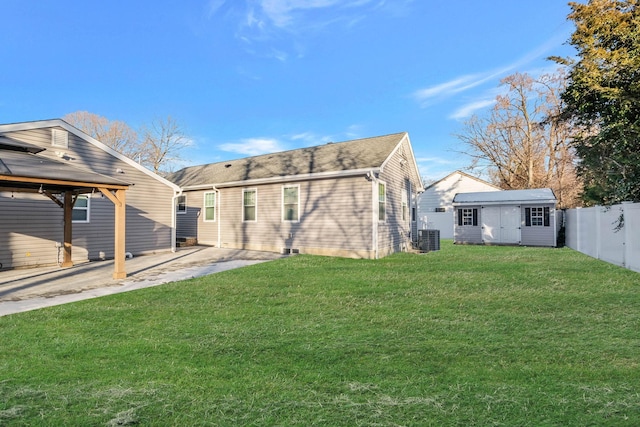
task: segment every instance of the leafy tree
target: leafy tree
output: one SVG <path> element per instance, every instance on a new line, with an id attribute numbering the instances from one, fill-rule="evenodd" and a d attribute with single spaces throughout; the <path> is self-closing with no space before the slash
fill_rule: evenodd
<path id="1" fill-rule="evenodd" d="M 487 116 L 481 117 L 475 115 L 465 123 L 464 131 L 456 136 L 466 145 L 465 153 L 473 158 L 472 168 L 486 168 L 492 182 L 503 189 L 525 189 L 547 187 L 553 189 L 561 207 L 573 207 L 579 203 L 580 186 L 575 169 L 575 154 L 570 145 L 571 139 L 571 130 L 567 124 L 556 119 L 562 107 L 560 96 L 565 80 L 561 71 L 554 74 L 548 74 L 535 79 L 529 75 L 517 73 L 504 78 L 500 83 L 507 89 L 505 93 L 496 97 L 496 103 Z"/>
<path id="2" fill-rule="evenodd" d="M 85 111 L 78 111 L 64 115 L 63 120 L 74 126 L 118 152 L 128 157 L 136 159 L 140 152 L 140 146 L 136 131 L 121 121 L 112 121 L 96 114 Z"/>
<path id="3" fill-rule="evenodd" d="M 576 137 L 574 144 L 580 159 L 579 171 L 585 182 L 584 198 L 587 203 L 612 204 L 627 200 L 640 201 L 640 13 L 637 0 L 591 0 L 585 4 L 569 2 L 572 11 L 567 18 L 575 22 L 575 30 L 568 42 L 577 50 L 576 58 L 551 58 L 569 66 L 568 83 L 562 95 L 565 104 L 564 115 L 566 119 L 574 121 L 583 131 Z"/>

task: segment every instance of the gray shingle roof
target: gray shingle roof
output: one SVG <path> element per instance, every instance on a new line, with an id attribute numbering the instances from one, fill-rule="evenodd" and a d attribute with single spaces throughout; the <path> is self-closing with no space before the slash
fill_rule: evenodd
<path id="1" fill-rule="evenodd" d="M 355 170 L 366 170 L 380 168 L 393 151 L 407 134 L 403 132 L 383 136 L 340 142 L 264 155 L 184 168 L 168 176 L 167 179 L 182 187 L 205 185 L 218 185 L 227 183 L 311 174 L 316 174 Z"/>

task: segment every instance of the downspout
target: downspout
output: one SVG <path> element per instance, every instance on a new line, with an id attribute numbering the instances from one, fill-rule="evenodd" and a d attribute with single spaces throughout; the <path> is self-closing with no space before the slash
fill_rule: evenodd
<path id="1" fill-rule="evenodd" d="M 221 246 L 221 215 L 220 200 L 221 194 L 219 188 L 218 190 L 214 184 L 211 189 L 216 192 L 216 204 L 215 209 L 217 209 L 217 213 L 216 211 L 217 217 L 217 247 L 220 248 Z"/>
<path id="2" fill-rule="evenodd" d="M 374 255 L 374 259 L 379 259 L 378 236 L 378 201 L 377 199 L 378 195 L 377 184 L 376 186 L 377 180 L 373 171 L 371 171 L 366 174 L 366 179 L 371 182 L 372 208 L 372 247 Z"/>
<path id="3" fill-rule="evenodd" d="M 172 229 L 171 236 L 171 252 L 175 253 L 177 249 L 177 215 L 176 208 L 177 198 L 181 196 L 183 192 L 181 188 L 179 191 L 175 192 L 172 198 L 172 207 L 171 212 L 172 210 L 171 225 Z"/>

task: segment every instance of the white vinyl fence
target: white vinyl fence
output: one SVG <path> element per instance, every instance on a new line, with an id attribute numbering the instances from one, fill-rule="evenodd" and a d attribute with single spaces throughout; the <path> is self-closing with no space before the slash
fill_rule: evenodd
<path id="1" fill-rule="evenodd" d="M 623 203 L 623 204 L 606 207 L 597 206 L 588 208 L 580 208 L 567 210 L 565 220 L 566 246 L 595 258 L 640 272 L 640 203 Z"/>

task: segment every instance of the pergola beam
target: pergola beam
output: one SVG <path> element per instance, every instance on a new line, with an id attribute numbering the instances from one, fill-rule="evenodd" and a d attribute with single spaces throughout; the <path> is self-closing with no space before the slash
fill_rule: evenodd
<path id="1" fill-rule="evenodd" d="M 79 193 L 92 193 L 96 187 L 114 204 L 115 215 L 114 244 L 114 268 L 113 279 L 126 279 L 125 261 L 126 211 L 126 198 L 125 191 L 130 187 L 127 185 L 96 183 L 84 181 L 75 181 L 63 179 L 35 178 L 37 177 L 5 175 L 0 174 L 0 190 L 30 193 L 40 193 L 47 197 L 60 206 L 64 210 L 63 233 L 63 256 L 62 267 L 69 267 L 73 266 L 72 257 L 72 229 L 73 207 Z M 63 194 L 63 202 L 58 199 L 54 194 Z M 53 186 L 50 188 L 43 188 L 43 186 Z"/>

